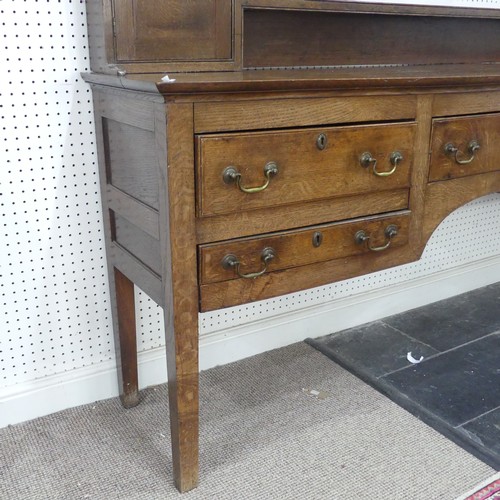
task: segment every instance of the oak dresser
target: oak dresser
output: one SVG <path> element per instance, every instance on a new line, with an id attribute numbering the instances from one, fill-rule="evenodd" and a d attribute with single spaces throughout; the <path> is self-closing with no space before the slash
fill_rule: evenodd
<path id="1" fill-rule="evenodd" d="M 448 214 L 471 199 L 500 190 L 500 11 L 309 0 L 87 0 L 92 73 L 83 75 L 93 90 L 108 264 L 113 306 L 121 398 L 126 408 L 138 404 L 137 361 L 134 302 L 134 283 L 164 309 L 174 476 L 179 491 L 191 490 L 198 482 L 198 313 L 273 297 L 418 260 L 431 233 Z"/>

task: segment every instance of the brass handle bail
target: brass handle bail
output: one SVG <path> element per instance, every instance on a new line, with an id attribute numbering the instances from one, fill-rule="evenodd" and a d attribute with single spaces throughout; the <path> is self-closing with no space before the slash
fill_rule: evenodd
<path id="1" fill-rule="evenodd" d="M 373 157 L 370 152 L 366 152 L 362 154 L 359 161 L 362 167 L 367 168 L 372 164 L 372 170 L 374 174 L 379 177 L 387 177 L 393 175 L 396 171 L 399 163 L 403 161 L 404 157 L 399 151 L 394 151 L 390 157 L 390 162 L 393 167 L 390 171 L 382 171 L 382 172 L 377 169 L 377 159 Z"/>
<path id="2" fill-rule="evenodd" d="M 372 246 L 370 240 L 372 235 L 369 235 L 363 230 L 358 231 L 355 235 L 355 240 L 356 244 L 361 245 L 366 243 L 367 247 L 370 251 L 377 252 L 383 251 L 389 248 L 392 242 L 392 239 L 397 235 L 399 231 L 397 225 L 392 224 L 387 226 L 384 232 L 387 241 L 385 245 L 379 246 Z"/>
<path id="3" fill-rule="evenodd" d="M 269 161 L 264 167 L 264 175 L 266 179 L 265 183 L 263 185 L 255 187 L 245 187 L 241 185 L 241 181 L 242 175 L 234 166 L 228 166 L 223 172 L 222 176 L 224 183 L 229 184 L 235 183 L 240 191 L 250 194 L 261 192 L 265 190 L 269 186 L 271 178 L 279 173 L 278 165 L 273 161 Z"/>
<path id="4" fill-rule="evenodd" d="M 240 269 L 241 263 L 237 257 L 233 254 L 229 254 L 224 257 L 221 263 L 222 267 L 226 270 L 230 270 L 233 269 L 240 278 L 249 279 L 254 279 L 261 276 L 267 272 L 268 265 L 276 256 L 274 249 L 270 247 L 267 247 L 262 250 L 261 255 L 261 259 L 264 265 L 263 269 L 257 272 L 249 273 L 242 273 Z"/>
<path id="5" fill-rule="evenodd" d="M 466 165 L 471 163 L 475 158 L 475 153 L 480 149 L 480 145 L 477 140 L 473 140 L 469 142 L 467 149 L 470 157 L 465 159 L 458 158 L 465 155 L 452 143 L 447 143 L 444 149 L 445 154 L 453 154 L 455 162 L 460 165 Z"/>

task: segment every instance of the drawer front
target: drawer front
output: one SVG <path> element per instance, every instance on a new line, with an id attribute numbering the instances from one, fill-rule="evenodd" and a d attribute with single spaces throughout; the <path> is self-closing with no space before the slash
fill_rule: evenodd
<path id="1" fill-rule="evenodd" d="M 237 279 L 245 279 L 258 278 L 259 275 L 320 262 L 365 254 L 368 260 L 372 254 L 386 253 L 389 260 L 391 249 L 407 245 L 410 214 L 406 212 L 401 214 L 366 218 L 365 219 L 317 226 L 302 230 L 290 231 L 266 236 L 241 239 L 220 243 L 200 246 L 200 283 L 205 284 Z"/>
<path id="2" fill-rule="evenodd" d="M 205 216 L 227 214 L 241 211 L 336 197 L 408 187 L 412 162 L 415 123 L 404 123 L 306 129 L 276 132 L 244 133 L 197 136 L 198 216 Z"/>
<path id="3" fill-rule="evenodd" d="M 431 147 L 431 161 L 429 177 L 429 181 L 435 181 L 466 176 L 500 169 L 499 157 L 500 153 L 500 113 L 485 115 L 437 119 L 433 120 Z"/>

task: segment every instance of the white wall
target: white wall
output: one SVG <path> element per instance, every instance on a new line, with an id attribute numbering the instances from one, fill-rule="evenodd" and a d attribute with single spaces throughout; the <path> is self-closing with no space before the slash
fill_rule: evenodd
<path id="1" fill-rule="evenodd" d="M 117 395 L 115 368 L 104 251 L 90 90 L 78 75 L 89 68 L 84 4 L 80 1 L 1 0 L 0 4 L 1 36 L 0 56 L 1 132 L 0 183 L 0 427 L 73 406 Z M 308 336 L 320 336 L 500 280 L 500 196 L 490 196 L 474 202 L 452 214 L 433 235 L 420 262 L 351 280 L 266 301 L 200 315 L 201 365 L 203 369 L 304 339 Z M 137 290 L 141 386 L 163 382 L 166 378 L 160 309 Z M 500 8 L 500 0 L 446 2 L 401 2 Z"/>

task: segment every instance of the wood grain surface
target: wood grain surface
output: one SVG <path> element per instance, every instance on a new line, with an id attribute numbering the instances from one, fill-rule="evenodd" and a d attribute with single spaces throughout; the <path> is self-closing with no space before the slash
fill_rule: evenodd
<path id="1" fill-rule="evenodd" d="M 195 128 L 198 133 L 207 132 L 219 132 L 224 131 L 299 127 L 323 125 L 358 123 L 372 121 L 385 121 L 408 120 L 415 118 L 416 114 L 416 97 L 411 95 L 385 96 L 351 96 L 339 97 L 335 95 L 324 98 L 317 95 L 313 97 L 290 98 L 288 95 L 285 100 L 276 98 L 260 99 L 254 97 L 251 101 L 232 98 L 219 102 L 209 102 L 195 103 Z"/>
<path id="2" fill-rule="evenodd" d="M 117 309 L 118 327 L 118 333 L 119 341 L 115 345 L 117 352 L 118 370 L 120 386 L 120 396 L 123 406 L 127 408 L 135 406 L 139 403 L 137 356 L 136 323 L 135 311 L 134 283 L 116 268 L 114 268 L 114 279 Z"/>
<path id="3" fill-rule="evenodd" d="M 471 175 L 500 169 L 500 113 L 477 116 L 467 116 L 452 118 L 442 118 L 433 120 L 431 148 L 431 162 L 429 180 L 434 181 Z M 474 153 L 474 158 L 469 164 L 461 164 L 456 161 L 467 161 L 473 157 L 468 148 L 471 141 L 477 141 L 481 148 Z M 457 155 L 445 151 L 446 144 L 453 144 L 459 151 Z"/>
<path id="4" fill-rule="evenodd" d="M 239 212 L 213 217 L 197 218 L 197 237 L 198 243 L 207 243 L 263 233 L 268 233 L 282 230 L 308 226 L 401 210 L 407 208 L 409 204 L 409 189 L 400 189 L 400 190 L 369 193 L 361 195 L 315 201 L 304 203 L 274 207 L 271 214 L 267 207 L 245 212 Z"/>
<path id="5" fill-rule="evenodd" d="M 419 257 L 415 250 L 407 246 L 393 248 L 389 253 L 370 253 L 317 263 L 267 274 L 255 280 L 238 279 L 202 285 L 200 289 L 201 297 L 201 311 L 203 312 L 265 299 L 354 277 L 414 261 Z"/>
<path id="6" fill-rule="evenodd" d="M 183 492 L 196 487 L 198 480 L 198 392 L 199 312 L 239 305 L 363 275 L 419 259 L 432 232 L 450 212 L 477 197 L 500 191 L 497 159 L 500 153 L 500 10 L 370 4 L 323 0 L 88 0 L 91 67 L 100 73 L 83 75 L 93 88 L 104 225 L 120 391 L 124 407 L 138 403 L 134 284 L 164 308 L 173 468 L 176 487 Z M 241 172 L 243 187 L 256 187 L 264 182 L 263 168 L 269 162 L 277 162 L 279 170 L 265 191 L 247 195 L 221 179 L 225 167 L 234 166 Z M 229 252 L 239 258 L 242 274 L 262 271 L 261 253 L 270 246 L 276 254 L 263 275 L 255 279 L 240 278 L 233 269 L 223 269 L 220 262 Z M 381 178 L 359 164 L 360 155 L 369 151 L 382 172 L 391 169 L 390 155 L 397 150 L 404 156 L 393 175 Z M 443 152 L 446 142 L 454 142 L 463 154 L 472 139 L 482 146 L 468 165 L 460 165 Z M 385 250 L 371 251 L 367 245 L 382 247 L 389 241 L 384 231 L 393 223 L 399 231 Z M 363 229 L 370 242 L 355 243 L 355 235 Z M 325 147 L 317 147 L 320 133 L 326 136 Z M 161 80 L 167 71 L 172 79 Z"/>
<path id="7" fill-rule="evenodd" d="M 393 190 L 408 187 L 413 156 L 414 124 L 383 124 L 349 127 L 329 127 L 286 131 L 280 132 L 202 136 L 197 140 L 199 188 L 198 194 L 199 214 L 203 216 L 239 212 L 262 207 L 271 208 L 280 205 L 365 193 Z M 223 172 L 228 167 L 234 167 L 241 175 L 242 187 L 257 187 L 265 183 L 264 168 L 269 162 L 275 162 L 280 172 L 272 178 L 266 190 L 258 193 L 244 193 L 234 184 L 226 184 L 223 180 Z M 371 164 L 365 167 L 360 164 L 360 157 L 368 151 L 377 162 L 378 172 L 392 171 L 391 155 L 399 151 L 403 157 L 392 176 L 380 177 L 374 174 Z M 316 144 L 320 133 L 325 137 L 326 145 L 321 151 Z"/>
<path id="8" fill-rule="evenodd" d="M 159 61 L 180 60 L 229 59 L 232 53 L 231 2 L 227 0 L 170 0 L 168 2 L 154 2 L 150 0 L 115 0 L 114 5 L 116 20 L 116 61 Z"/>
<path id="9" fill-rule="evenodd" d="M 316 66 L 405 64 L 410 65 L 455 63 L 500 62 L 500 20 L 487 18 L 464 19 L 457 17 L 453 18 L 425 15 L 414 17 L 399 15 L 385 15 L 377 13 L 335 13 L 270 9 L 247 9 L 244 14 L 243 51 L 243 67 L 295 67 Z"/>
<path id="10" fill-rule="evenodd" d="M 198 290 L 194 200 L 195 194 L 193 132 L 193 106 L 188 104 L 168 104 L 166 111 L 166 136 L 162 142 L 159 134 L 160 152 L 167 145 L 165 162 L 160 164 L 162 183 L 161 219 L 166 224 L 163 245 L 165 303 L 164 310 L 166 334 L 169 399 L 174 477 L 177 488 L 182 492 L 194 488 L 198 481 L 198 396 Z M 159 127 L 161 118 L 157 114 Z"/>
<path id="11" fill-rule="evenodd" d="M 483 174 L 431 183 L 427 186 L 424 206 L 425 208 L 423 230 L 423 245 L 425 245 L 433 232 L 444 219 L 455 210 L 465 204 L 475 199 L 485 195 L 500 192 L 500 176 L 496 171 Z"/>
<path id="12" fill-rule="evenodd" d="M 474 89 L 474 91 L 464 92 L 438 93 L 434 96 L 432 110 L 432 115 L 436 117 L 449 116 L 456 116 L 470 114 L 497 112 L 500 108 L 500 92 L 486 89 Z"/>
<path id="13" fill-rule="evenodd" d="M 200 278 L 202 284 L 239 278 L 234 269 L 224 269 L 221 264 L 224 257 L 229 254 L 234 254 L 240 262 L 242 273 L 252 273 L 260 271 L 263 267 L 261 256 L 263 250 L 269 247 L 273 249 L 276 256 L 268 265 L 268 273 L 319 262 L 350 256 L 370 253 L 367 243 L 359 244 L 355 241 L 355 236 L 358 231 L 364 231 L 370 238 L 370 246 L 383 246 L 389 241 L 385 234 L 386 229 L 392 225 L 397 226 L 398 234 L 390 240 L 390 247 L 384 251 L 389 255 L 392 248 L 404 245 L 408 242 L 409 214 L 364 218 L 353 221 L 310 227 L 306 230 L 290 231 L 258 237 L 240 239 L 218 244 L 200 246 Z M 321 239 L 321 244 L 315 245 L 317 233 Z"/>

